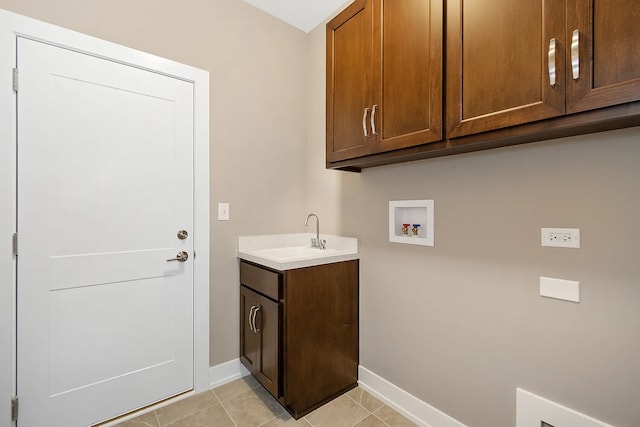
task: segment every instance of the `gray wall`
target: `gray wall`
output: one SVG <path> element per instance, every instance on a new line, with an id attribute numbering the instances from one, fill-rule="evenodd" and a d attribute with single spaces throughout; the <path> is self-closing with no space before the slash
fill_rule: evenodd
<path id="1" fill-rule="evenodd" d="M 640 381 L 640 294 L 638 253 L 640 206 L 639 129 L 634 129 L 365 171 L 360 177 L 345 178 L 342 187 L 343 228 L 359 238 L 362 250 L 361 333 L 361 364 L 470 426 L 510 426 L 515 418 L 515 387 L 521 387 L 618 426 L 640 426 L 636 389 Z M 388 243 L 388 200 L 435 199 L 435 248 Z M 538 296 L 539 275 L 581 281 L 580 305 Z M 582 249 L 540 247 L 540 227 L 580 227 Z"/>
<path id="2" fill-rule="evenodd" d="M 307 36 L 239 0 L 139 1 L 113 0 L 0 0 L 0 7 L 211 71 L 212 213 L 220 201 L 231 202 L 231 222 L 212 222 L 211 320 L 211 365 L 216 365 L 238 357 L 236 235 L 305 231 L 302 222 L 307 211 L 319 213 L 323 231 L 359 237 L 361 249 L 361 365 L 468 425 L 482 427 L 513 426 L 516 387 L 522 387 L 619 427 L 637 427 L 640 423 L 636 386 L 640 383 L 640 317 L 638 313 L 640 268 L 635 244 L 640 241 L 640 229 L 635 222 L 640 216 L 640 128 L 370 169 L 358 174 L 324 170 L 325 45 L 322 25 Z M 431 248 L 388 243 L 387 229 L 388 200 L 435 199 L 436 246 Z M 538 277 L 542 275 L 581 281 L 580 305 L 538 297 Z M 540 227 L 581 227 L 583 249 L 540 248 Z"/>

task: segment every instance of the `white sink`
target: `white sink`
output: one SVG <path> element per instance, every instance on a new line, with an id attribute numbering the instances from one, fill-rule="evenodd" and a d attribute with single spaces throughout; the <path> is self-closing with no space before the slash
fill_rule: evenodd
<path id="1" fill-rule="evenodd" d="M 311 248 L 310 239 L 316 236 L 309 233 L 294 234 L 251 236 L 242 236 L 238 238 L 237 257 L 279 270 L 286 270 L 349 260 L 358 259 L 357 239 L 339 236 L 320 235 L 320 238 L 326 240 L 326 249 Z"/>

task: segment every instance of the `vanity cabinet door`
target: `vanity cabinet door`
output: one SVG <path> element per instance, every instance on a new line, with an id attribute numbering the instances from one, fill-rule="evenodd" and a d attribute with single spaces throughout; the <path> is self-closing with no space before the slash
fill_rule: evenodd
<path id="1" fill-rule="evenodd" d="M 446 132 L 448 139 L 522 124 L 563 115 L 565 111 L 565 12 L 564 3 L 553 0 L 447 0 L 446 123 Z"/>
<path id="2" fill-rule="evenodd" d="M 259 361 L 259 352 L 260 338 L 258 334 L 254 333 L 252 324 L 254 311 L 258 303 L 257 298 L 258 294 L 244 286 L 240 286 L 240 356 L 241 360 L 247 369 L 253 373 L 257 369 Z"/>
<path id="3" fill-rule="evenodd" d="M 640 18 L 640 2 L 636 0 L 576 0 L 567 2 L 567 34 L 569 57 L 567 64 L 567 109 L 570 113 L 583 111 L 640 100 L 640 26 L 637 22 Z"/>
<path id="4" fill-rule="evenodd" d="M 240 286 L 240 353 L 242 362 L 248 369 L 273 396 L 281 397 L 280 381 L 281 363 L 280 347 L 281 313 L 281 304 L 262 295 L 244 286 Z"/>
<path id="5" fill-rule="evenodd" d="M 254 334 L 259 335 L 258 356 L 259 362 L 254 374 L 264 387 L 274 396 L 278 398 L 282 395 L 280 388 L 281 354 L 280 350 L 281 310 L 281 304 L 258 294 L 256 308 L 254 312 Z"/>

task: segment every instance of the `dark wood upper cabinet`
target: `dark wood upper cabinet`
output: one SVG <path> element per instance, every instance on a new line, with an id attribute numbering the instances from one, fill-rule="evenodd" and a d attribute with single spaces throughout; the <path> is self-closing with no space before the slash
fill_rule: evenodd
<path id="1" fill-rule="evenodd" d="M 556 0 L 484 0 L 480 2 L 472 0 L 448 0 L 447 5 L 447 79 L 446 98 L 447 120 L 447 137 L 452 138 L 522 124 L 565 114 L 565 64 L 564 60 L 565 14 L 563 3 Z"/>
<path id="2" fill-rule="evenodd" d="M 474 151 L 640 125 L 640 0 L 357 0 L 327 24 L 327 167 L 355 171 L 368 167 Z"/>
<path id="3" fill-rule="evenodd" d="M 442 137 L 442 1 L 416 0 L 357 0 L 327 24 L 327 163 L 440 141 Z"/>
<path id="4" fill-rule="evenodd" d="M 567 113 L 573 113 L 640 100 L 640 2 L 636 0 L 574 0 L 567 2 L 567 50 L 569 57 L 567 61 Z"/>

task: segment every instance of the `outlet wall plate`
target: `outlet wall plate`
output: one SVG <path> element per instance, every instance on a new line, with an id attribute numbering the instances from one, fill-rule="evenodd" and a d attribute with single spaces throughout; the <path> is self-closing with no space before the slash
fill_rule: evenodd
<path id="1" fill-rule="evenodd" d="M 580 248 L 580 229 L 576 228 L 541 228 L 541 245 L 549 247 L 579 248 Z"/>

